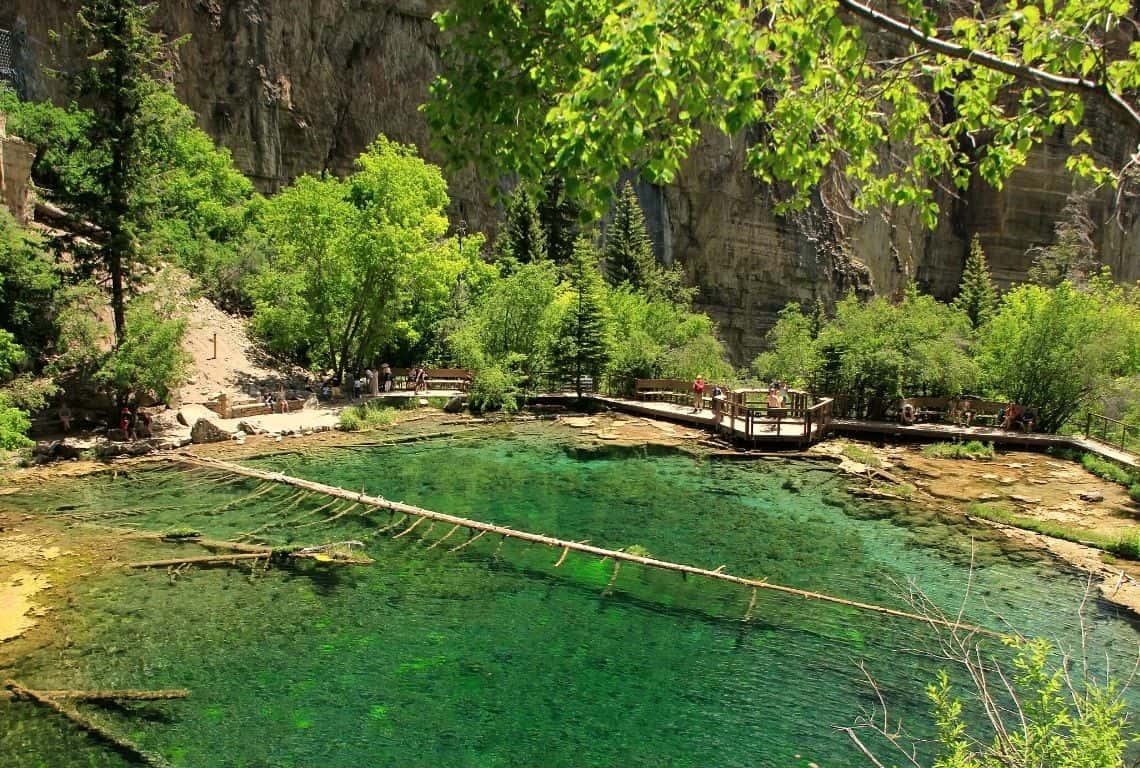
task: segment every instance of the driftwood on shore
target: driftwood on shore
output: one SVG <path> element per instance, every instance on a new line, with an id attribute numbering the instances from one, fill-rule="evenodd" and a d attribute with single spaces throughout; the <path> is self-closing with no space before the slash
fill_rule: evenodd
<path id="1" fill-rule="evenodd" d="M 14 680 L 5 680 L 5 686 L 14 696 L 32 701 L 48 708 L 66 718 L 85 731 L 101 739 L 128 757 L 145 765 L 155 768 L 169 768 L 169 763 L 159 755 L 142 749 L 126 738 L 119 735 L 76 710 L 59 702 L 55 696 L 48 695 L 49 691 L 40 691 L 28 688 Z M 100 700 L 117 699 L 128 699 L 141 700 L 144 693 L 169 694 L 173 692 L 148 692 L 134 691 L 124 692 L 105 691 L 88 693 L 116 694 L 134 694 L 132 695 L 108 697 L 104 696 Z M 155 695 L 156 699 L 183 698 L 175 695 Z M 54 693 L 85 694 L 79 691 L 63 691 Z M 85 696 L 67 696 L 75 701 Z"/>
<path id="2" fill-rule="evenodd" d="M 425 520 L 463 527 L 473 531 L 501 536 L 500 544 L 508 538 L 608 559 L 636 563 L 647 567 L 717 580 L 757 589 L 769 590 L 806 599 L 836 604 L 889 616 L 962 631 L 992 635 L 992 631 L 965 623 L 842 598 L 823 593 L 770 583 L 765 580 L 742 577 L 723 572 L 723 566 L 714 570 L 656 559 L 617 550 L 611 550 L 581 542 L 570 541 L 459 517 L 286 475 L 254 469 L 226 461 L 181 453 L 174 456 L 175 460 L 213 470 L 224 470 L 267 482 L 278 483 L 356 502 L 367 506 L 385 509 L 415 518 L 413 522 L 393 538 L 399 538 L 410 533 Z"/>

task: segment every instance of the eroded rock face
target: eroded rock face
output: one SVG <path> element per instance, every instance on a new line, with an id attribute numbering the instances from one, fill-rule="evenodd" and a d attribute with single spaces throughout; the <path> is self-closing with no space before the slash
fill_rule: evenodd
<path id="1" fill-rule="evenodd" d="M 1058 134 L 998 192 L 980 182 L 957 198 L 938 192 L 944 215 L 935 231 L 924 229 L 910 210 L 854 217 L 843 202 L 852 193 L 840 183 L 825 184 L 811 209 L 786 217 L 773 213 L 774 191 L 754 178 L 743 163 L 748 137 L 706 136 L 687 161 L 676 183 L 663 189 L 644 185 L 638 190 L 663 260 L 683 262 L 690 279 L 701 287 L 697 305 L 717 319 L 734 359 L 744 364 L 758 352 L 778 310 L 790 300 L 831 302 L 849 290 L 898 296 L 909 277 L 941 299 L 954 295 L 973 234 L 977 232 L 1002 287 L 1024 278 L 1030 263 L 1027 248 L 1049 243 L 1073 181 L 1064 168 L 1067 135 Z M 270 193 L 303 172 L 350 172 L 353 160 L 378 133 L 415 145 L 431 160 L 427 126 L 418 110 L 439 67 L 440 38 L 429 17 L 441 0 L 161 0 L 158 21 L 168 36 L 191 36 L 178 52 L 177 90 L 208 132 L 232 150 L 237 165 Z M 62 30 L 74 17 L 76 1 L 8 0 L 0 5 L 0 28 L 17 30 L 17 59 L 29 97 L 43 97 L 59 85 L 39 73 L 49 56 L 49 30 Z M 1119 216 L 1111 215 L 1111 192 L 1104 192 L 1093 213 L 1102 259 L 1122 282 L 1140 279 L 1136 202 L 1127 201 Z M 497 214 L 487 195 L 488 184 L 467 173 L 450 177 L 453 219 L 464 219 L 470 231 L 493 228 Z M 1114 127 L 1114 117 L 1093 105 L 1086 111 L 1096 135 L 1107 137 L 1095 150 L 1106 158 L 1125 158 L 1138 137 Z"/>

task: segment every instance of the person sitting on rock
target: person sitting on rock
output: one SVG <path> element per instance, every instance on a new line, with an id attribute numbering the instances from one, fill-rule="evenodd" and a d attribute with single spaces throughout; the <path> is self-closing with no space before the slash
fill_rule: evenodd
<path id="1" fill-rule="evenodd" d="M 152 417 L 145 411 L 140 409 L 137 413 L 137 425 L 136 430 L 138 438 L 152 438 Z"/>

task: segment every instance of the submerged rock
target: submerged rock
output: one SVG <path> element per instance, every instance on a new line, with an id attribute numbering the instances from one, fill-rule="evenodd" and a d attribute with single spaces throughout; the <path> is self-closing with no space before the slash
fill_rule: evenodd
<path id="1" fill-rule="evenodd" d="M 445 413 L 454 414 L 460 413 L 464 408 L 466 399 L 465 396 L 452 396 L 444 406 L 443 409 Z"/>

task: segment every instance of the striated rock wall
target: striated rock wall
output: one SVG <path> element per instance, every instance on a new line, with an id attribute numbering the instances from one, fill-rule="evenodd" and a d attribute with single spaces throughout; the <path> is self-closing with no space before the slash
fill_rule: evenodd
<path id="1" fill-rule="evenodd" d="M 32 163 L 35 157 L 35 148 L 18 138 L 6 135 L 6 117 L 0 111 L 0 204 L 7 208 L 18 223 L 26 224 L 31 221 L 34 211 L 34 198 L 30 179 Z"/>
<path id="2" fill-rule="evenodd" d="M 845 194 L 838 181 L 824 186 L 813 208 L 787 217 L 773 213 L 774 191 L 754 179 L 744 166 L 745 137 L 735 141 L 711 134 L 700 143 L 674 184 L 664 189 L 643 185 L 639 189 L 661 257 L 667 262 L 680 261 L 700 290 L 698 304 L 717 320 L 737 362 L 747 362 L 758 352 L 778 310 L 790 300 L 833 300 L 848 290 L 896 295 L 909 277 L 943 299 L 954 294 L 973 233 L 980 237 L 1002 286 L 1023 279 L 1030 263 L 1025 249 L 1053 241 L 1053 226 L 1073 185 L 1064 167 L 1064 135 L 1044 147 L 999 192 L 979 183 L 957 198 L 942 191 L 943 217 L 935 231 L 926 230 L 908 210 L 856 217 L 842 205 Z M 198 114 L 202 127 L 232 150 L 237 163 L 263 190 L 271 193 L 302 172 L 343 172 L 378 133 L 416 145 L 431 159 L 426 125 L 418 109 L 438 68 L 440 39 L 429 17 L 438 0 L 163 0 L 157 20 L 169 36 L 191 36 L 178 52 L 176 83 L 179 96 Z M 74 16 L 77 0 L 8 0 L 0 6 L 0 27 L 16 31 L 15 58 L 27 96 L 43 97 L 59 86 L 41 74 L 52 61 L 46 44 L 51 30 L 62 30 Z M 1098 239 L 1104 260 L 1121 280 L 1140 280 L 1135 203 L 1129 202 L 1113 217 L 1110 192 L 1097 198 Z M 468 173 L 450 178 L 454 215 L 472 230 L 491 228 L 497 215 L 483 184 Z M 1112 118 L 1091 109 L 1088 118 L 1101 133 L 1113 137 L 1097 150 L 1107 157 L 1124 157 L 1137 138 L 1112 131 Z"/>

